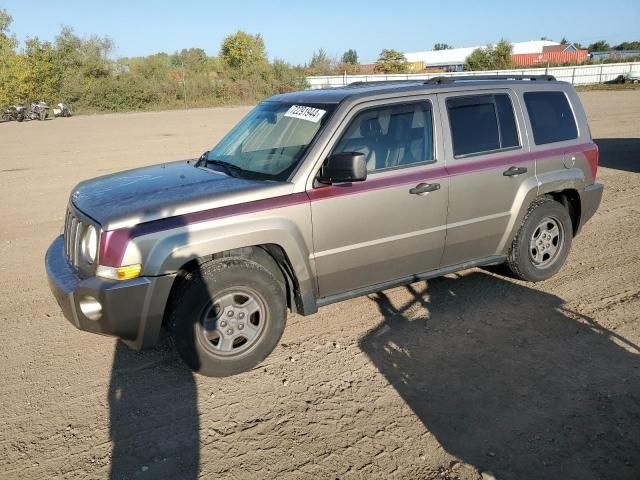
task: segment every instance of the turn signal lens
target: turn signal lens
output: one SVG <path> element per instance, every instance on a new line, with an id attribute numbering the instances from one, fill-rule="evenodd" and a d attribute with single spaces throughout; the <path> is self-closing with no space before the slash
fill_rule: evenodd
<path id="1" fill-rule="evenodd" d="M 126 280 L 133 279 L 139 277 L 142 270 L 142 264 L 136 264 L 132 265 L 118 267 L 111 267 L 107 266 L 99 265 L 97 269 L 96 274 L 98 276 L 115 280 Z"/>
<path id="2" fill-rule="evenodd" d="M 136 278 L 140 275 L 142 268 L 141 264 L 135 264 L 133 265 L 118 267 L 117 270 L 118 280 L 126 280 Z"/>

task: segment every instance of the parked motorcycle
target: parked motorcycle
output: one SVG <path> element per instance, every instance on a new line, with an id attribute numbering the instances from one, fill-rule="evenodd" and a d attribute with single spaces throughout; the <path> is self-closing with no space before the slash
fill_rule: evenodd
<path id="1" fill-rule="evenodd" d="M 1 116 L 3 121 L 16 121 L 20 122 L 24 121 L 25 117 L 25 107 L 22 105 L 15 105 L 11 107 L 3 110 Z"/>
<path id="2" fill-rule="evenodd" d="M 54 117 L 71 117 L 71 111 L 69 106 L 63 103 L 58 103 L 56 107 L 53 108 L 53 111 Z"/>
<path id="3" fill-rule="evenodd" d="M 47 103 L 42 101 L 36 103 L 32 103 L 27 113 L 27 118 L 31 120 L 44 120 L 48 117 L 49 113 L 49 107 Z"/>

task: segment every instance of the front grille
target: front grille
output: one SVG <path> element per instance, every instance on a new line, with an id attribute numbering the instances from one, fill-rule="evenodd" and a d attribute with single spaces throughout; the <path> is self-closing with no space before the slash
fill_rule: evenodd
<path id="1" fill-rule="evenodd" d="M 81 221 L 75 216 L 73 212 L 69 209 L 66 214 L 64 230 L 64 250 L 65 256 L 70 264 L 75 268 L 79 268 L 81 234 L 84 227 Z"/>

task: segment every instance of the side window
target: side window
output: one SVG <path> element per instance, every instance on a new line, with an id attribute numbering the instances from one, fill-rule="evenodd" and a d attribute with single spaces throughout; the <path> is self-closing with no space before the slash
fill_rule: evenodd
<path id="1" fill-rule="evenodd" d="M 530 92 L 524 93 L 524 98 L 531 124 L 535 143 L 539 145 L 574 139 L 578 138 L 578 133 L 575 119 L 567 98 L 563 92 Z"/>
<path id="2" fill-rule="evenodd" d="M 365 154 L 368 171 L 377 171 L 391 168 L 398 168 L 424 162 L 432 161 L 434 157 L 433 138 L 433 126 L 431 105 L 427 101 L 409 104 L 395 105 L 369 109 L 360 113 L 353 119 L 334 149 L 332 153 L 351 152 L 361 152 Z"/>
<path id="3" fill-rule="evenodd" d="M 450 124 L 454 155 L 455 157 L 516 147 L 520 145 L 516 123 L 511 100 L 507 94 L 491 94 L 448 98 L 446 102 Z"/>

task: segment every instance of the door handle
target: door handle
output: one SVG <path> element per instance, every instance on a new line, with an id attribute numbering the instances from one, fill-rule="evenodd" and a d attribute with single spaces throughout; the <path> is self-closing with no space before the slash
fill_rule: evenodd
<path id="1" fill-rule="evenodd" d="M 525 173 L 528 171 L 526 167 L 521 167 L 511 166 L 510 168 L 503 172 L 503 176 L 511 177 L 512 176 L 517 176 Z"/>
<path id="2" fill-rule="evenodd" d="M 409 194 L 422 195 L 427 194 L 427 193 L 439 190 L 441 185 L 437 183 L 432 184 L 426 183 L 420 183 L 414 187 L 409 190 Z"/>

